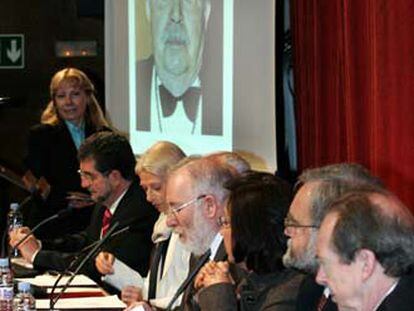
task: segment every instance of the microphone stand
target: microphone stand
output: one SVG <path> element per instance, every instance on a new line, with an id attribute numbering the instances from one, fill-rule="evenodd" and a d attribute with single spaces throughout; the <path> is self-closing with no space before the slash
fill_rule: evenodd
<path id="1" fill-rule="evenodd" d="M 16 173 L 2 165 L 0 165 L 0 177 L 1 177 L 13 184 L 19 188 L 26 191 L 30 193 L 32 193 L 32 192 L 23 182 L 21 177 L 16 174 Z"/>
<path id="2" fill-rule="evenodd" d="M 177 290 L 173 297 L 169 303 L 166 309 L 166 311 L 170 311 L 171 310 L 174 303 L 182 293 L 183 293 L 193 280 L 196 275 L 202 267 L 208 260 L 210 256 L 211 252 L 210 249 L 205 253 L 204 253 L 197 263 L 193 270 L 190 272 L 188 276 Z"/>
<path id="3" fill-rule="evenodd" d="M 67 209 L 61 210 L 61 211 L 45 219 L 40 222 L 17 243 L 13 248 L 14 249 L 16 249 L 32 235 L 38 228 L 51 221 L 61 217 L 64 217 L 66 213 L 72 212 L 70 211 L 73 209 L 69 208 Z"/>
<path id="4" fill-rule="evenodd" d="M 102 240 L 98 240 L 94 242 L 85 247 L 76 254 L 66 269 L 58 275 L 58 276 L 52 287 L 50 295 L 52 298 L 59 282 L 63 277 L 64 276 L 68 274 L 73 274 L 73 272 L 70 272 L 71 268 L 77 263 L 81 255 L 88 251 L 99 243 Z M 119 235 L 123 233 L 128 231 L 130 229 L 130 225 L 125 227 L 113 233 L 109 238 L 110 239 L 114 238 Z"/>
<path id="5" fill-rule="evenodd" d="M 53 310 L 55 305 L 60 298 L 71 283 L 75 277 L 87 262 L 93 255 L 97 253 L 97 252 L 104 243 L 110 238 L 112 234 L 118 226 L 120 222 L 115 222 L 104 237 L 97 243 L 83 259 L 61 290 L 59 294 L 57 295 L 56 299 L 53 299 L 53 295 L 51 292 L 50 305 L 50 309 Z"/>

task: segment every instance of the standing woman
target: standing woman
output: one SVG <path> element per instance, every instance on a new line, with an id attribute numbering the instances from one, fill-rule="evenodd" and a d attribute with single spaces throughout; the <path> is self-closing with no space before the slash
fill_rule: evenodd
<path id="1" fill-rule="evenodd" d="M 27 186 L 32 189 L 37 188 L 42 195 L 43 200 L 37 200 L 26 213 L 27 226 L 32 227 L 42 220 L 68 207 L 68 192 L 77 192 L 82 190 L 78 173 L 79 165 L 77 154 L 80 144 L 89 136 L 98 131 L 109 130 L 109 126 L 95 97 L 95 87 L 83 71 L 73 68 L 66 68 L 57 72 L 53 77 L 50 84 L 50 101 L 41 116 L 41 123 L 31 128 L 29 132 L 27 153 L 24 162 L 27 171 L 23 179 Z M 79 207 L 85 205 L 86 207 L 74 210 L 68 218 L 56 220 L 43 227 L 36 235 L 40 238 L 51 238 L 84 229 L 89 223 L 91 210 L 86 200 L 84 203 L 78 202 Z"/>

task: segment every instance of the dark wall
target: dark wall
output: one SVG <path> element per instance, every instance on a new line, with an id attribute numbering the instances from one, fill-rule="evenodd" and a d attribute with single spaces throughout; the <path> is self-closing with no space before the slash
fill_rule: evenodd
<path id="1" fill-rule="evenodd" d="M 104 93 L 104 37 L 103 0 L 84 0 L 86 5 L 78 6 L 80 1 L 72 0 L 2 0 L 0 12 L 0 34 L 24 34 L 25 40 L 25 69 L 0 69 L 0 97 L 7 96 L 11 97 L 11 102 L 0 105 L 0 164 L 12 169 L 19 174 L 23 172 L 21 162 L 24 154 L 26 137 L 29 128 L 39 121 L 40 113 L 49 100 L 48 89 L 50 80 L 54 72 L 67 66 L 73 66 L 85 71 L 95 83 L 98 90 L 98 98 L 103 105 Z M 95 40 L 98 44 L 98 56 L 86 58 L 72 58 L 64 59 L 55 57 L 55 42 L 68 40 Z M 25 196 L 6 182 L 0 179 L 0 211 L 4 214 L 3 204 L 9 200 L 18 201 L 20 196 Z"/>

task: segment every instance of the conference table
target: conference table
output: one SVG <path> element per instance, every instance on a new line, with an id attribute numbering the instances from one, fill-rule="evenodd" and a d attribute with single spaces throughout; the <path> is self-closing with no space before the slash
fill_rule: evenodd
<path id="1" fill-rule="evenodd" d="M 55 305 L 53 310 L 80 310 L 91 311 L 95 310 L 116 311 L 122 310 L 127 306 L 115 295 L 110 295 L 95 282 L 84 275 L 76 275 L 71 282 L 70 285 L 61 296 Z M 36 299 L 36 310 L 50 310 L 50 303 L 51 291 L 54 284 L 59 275 L 58 273 L 50 272 L 40 274 L 23 263 L 18 260 L 12 259 L 12 265 L 15 276 L 15 281 L 20 282 L 29 282 L 32 286 L 32 291 Z M 67 275 L 62 277 L 55 289 L 53 296 L 55 299 L 63 287 L 71 276 Z"/>

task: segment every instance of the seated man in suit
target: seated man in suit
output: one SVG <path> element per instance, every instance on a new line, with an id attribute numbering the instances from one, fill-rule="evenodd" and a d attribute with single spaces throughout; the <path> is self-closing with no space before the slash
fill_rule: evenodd
<path id="1" fill-rule="evenodd" d="M 375 177 L 370 174 L 368 170 L 358 164 L 346 163 L 340 163 L 312 169 L 306 170 L 299 176 L 298 181 L 299 188 L 290 206 L 288 214 L 285 220 L 285 233 L 288 237 L 288 248 L 283 258 L 284 266 L 297 269 L 309 275 L 304 280 L 299 291 L 297 302 L 297 310 L 309 311 L 318 310 L 336 310 L 336 306 L 330 299 L 326 299 L 329 295 L 329 290 L 317 284 L 314 279 L 318 267 L 318 263 L 316 257 L 316 241 L 321 221 L 329 209 L 330 204 L 344 194 L 362 187 L 382 187 L 381 182 Z"/>
<path id="2" fill-rule="evenodd" d="M 349 193 L 334 203 L 322 222 L 317 242 L 317 256 L 320 263 L 316 279 L 318 283 L 329 288 L 332 294 L 333 300 L 337 303 L 339 310 L 374 310 L 378 311 L 393 310 L 406 311 L 414 309 L 414 276 L 412 270 L 412 266 L 414 262 L 414 216 L 395 196 L 385 191 L 379 192 L 365 192 Z"/>
<path id="3" fill-rule="evenodd" d="M 169 173 L 166 186 L 166 201 L 169 207 L 170 211 L 167 221 L 168 226 L 172 227 L 174 232 L 178 233 L 180 240 L 183 244 L 192 254 L 190 261 L 190 270 L 189 275 L 195 274 L 195 270 L 201 268 L 201 262 L 209 260 L 224 260 L 226 256 L 222 237 L 219 232 L 220 231 L 219 218 L 224 216 L 224 208 L 226 200 L 228 196 L 228 190 L 224 189 L 224 184 L 231 178 L 234 173 L 234 169 L 229 166 L 221 164 L 209 158 L 201 158 L 187 163 L 174 169 Z M 195 305 L 193 283 L 191 283 L 185 290 L 182 301 L 181 310 L 195 310 Z"/>
<path id="4" fill-rule="evenodd" d="M 52 269 L 62 271 L 68 266 L 80 250 L 103 237 L 114 222 L 118 222 L 120 228 L 130 225 L 131 229 L 121 237 L 110 240 L 104 248 L 113 253 L 124 262 L 141 273 L 146 274 L 148 267 L 150 253 L 152 246 L 151 238 L 152 228 L 158 215 L 145 199 L 145 195 L 134 173 L 135 159 L 132 149 L 127 139 L 121 135 L 109 132 L 100 132 L 89 137 L 81 146 L 78 153 L 80 164 L 81 185 L 90 192 L 93 200 L 97 203 L 92 215 L 91 222 L 85 231 L 49 241 L 45 240 L 41 243 L 32 236 L 18 247 L 23 257 L 34 265 L 34 269 L 43 270 Z M 28 231 L 28 228 L 21 228 L 11 233 L 11 246 L 16 245 Z M 95 268 L 93 258 L 85 267 L 83 272 L 94 279 L 99 281 L 99 274 Z"/>
<path id="5" fill-rule="evenodd" d="M 207 158 L 198 158 L 180 163 L 169 172 L 166 183 L 165 199 L 169 209 L 167 223 L 177 234 L 184 247 L 191 252 L 189 275 L 183 283 L 188 282 L 188 286 L 180 287 L 175 296 L 178 299 L 184 291 L 181 304 L 178 308 L 182 310 L 194 310 L 195 305 L 192 279 L 201 267 L 203 262 L 210 260 L 224 260 L 226 256 L 222 237 L 219 233 L 220 227 L 218 219 L 224 215 L 224 207 L 228 192 L 224 187 L 225 182 L 231 178 L 235 170 L 215 160 Z M 137 305 L 143 305 L 146 310 L 151 310 L 148 304 L 140 302 L 130 305 L 130 309 Z"/>

